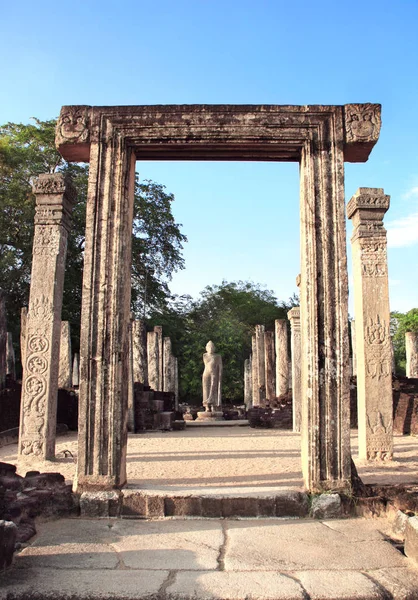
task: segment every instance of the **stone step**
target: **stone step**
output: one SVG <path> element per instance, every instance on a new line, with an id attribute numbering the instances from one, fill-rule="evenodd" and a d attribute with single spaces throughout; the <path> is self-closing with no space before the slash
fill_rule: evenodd
<path id="1" fill-rule="evenodd" d="M 242 493 L 222 494 L 207 493 L 194 494 L 186 493 L 168 493 L 136 489 L 125 489 L 120 492 L 84 492 L 80 498 L 80 506 L 81 516 L 92 517 L 153 518 L 176 517 L 224 518 L 243 517 L 247 518 L 262 517 L 297 518 L 308 517 L 310 513 L 309 495 L 301 491 L 288 490 L 284 491 L 277 491 L 272 494 Z"/>

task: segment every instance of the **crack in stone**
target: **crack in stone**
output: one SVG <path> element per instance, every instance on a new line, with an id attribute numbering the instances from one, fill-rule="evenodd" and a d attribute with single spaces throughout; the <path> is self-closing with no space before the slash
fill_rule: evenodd
<path id="1" fill-rule="evenodd" d="M 163 598 L 166 596 L 167 590 L 171 585 L 175 583 L 177 572 L 176 570 L 170 570 L 167 577 L 163 582 L 158 591 L 158 598 L 162 597 Z"/>
<path id="2" fill-rule="evenodd" d="M 223 536 L 223 541 L 220 547 L 218 557 L 217 556 L 218 570 L 221 571 L 225 571 L 225 558 L 227 547 L 229 540 L 227 525 L 227 521 L 222 521 L 221 524 Z"/>
<path id="3" fill-rule="evenodd" d="M 108 546 L 115 552 L 118 562 L 115 568 L 117 570 L 131 570 L 130 567 L 126 566 L 124 562 L 121 554 L 119 549 L 112 543 L 108 542 Z"/>
<path id="4" fill-rule="evenodd" d="M 386 589 L 380 582 L 367 572 L 363 571 L 362 570 L 362 574 L 370 581 L 374 584 L 381 597 L 381 600 L 394 600 L 394 598 L 393 594 Z"/>
<path id="5" fill-rule="evenodd" d="M 285 573 L 281 571 L 280 574 L 281 576 L 286 577 L 290 579 L 296 583 L 301 587 L 302 594 L 303 596 L 303 600 L 312 600 L 310 595 L 305 588 L 303 584 L 296 576 L 289 573 Z"/>

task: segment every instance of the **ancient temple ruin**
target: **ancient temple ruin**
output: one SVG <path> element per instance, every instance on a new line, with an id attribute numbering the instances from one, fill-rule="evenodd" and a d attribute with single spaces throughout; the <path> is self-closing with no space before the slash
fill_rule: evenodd
<path id="1" fill-rule="evenodd" d="M 350 478 L 348 313 L 348 294 L 344 192 L 344 161 L 365 162 L 378 138 L 380 129 L 380 106 L 373 104 L 351 104 L 343 106 L 129 106 L 117 107 L 68 106 L 61 109 L 56 138 L 57 147 L 66 160 L 90 162 L 81 329 L 80 372 L 80 416 L 77 488 L 81 490 L 118 488 L 126 483 L 126 422 L 129 370 L 129 318 L 131 243 L 135 160 L 221 160 L 292 161 L 300 163 L 301 201 L 301 297 L 300 321 L 301 335 L 302 461 L 305 484 L 310 489 L 348 489 Z"/>

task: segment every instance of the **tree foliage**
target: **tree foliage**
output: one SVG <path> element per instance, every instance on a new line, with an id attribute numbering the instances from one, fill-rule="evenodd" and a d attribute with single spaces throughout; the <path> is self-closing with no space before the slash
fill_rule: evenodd
<path id="1" fill-rule="evenodd" d="M 89 166 L 85 164 L 66 163 L 54 147 L 56 120 L 41 121 L 34 118 L 34 123 L 29 125 L 10 123 L 0 126 L 0 288 L 4 291 L 7 303 L 9 328 L 13 333 L 16 341 L 19 331 L 19 309 L 28 302 L 32 256 L 34 201 L 31 186 L 34 177 L 42 173 L 62 172 L 71 176 L 77 191 L 77 204 L 74 209 L 72 230 L 68 240 L 68 246 L 62 318 L 71 322 L 73 341 L 77 347 L 80 316 L 87 188 Z M 165 306 L 170 296 L 168 284 L 174 271 L 184 268 L 182 249 L 187 239 L 182 233 L 171 212 L 171 206 L 174 196 L 165 192 L 164 186 L 151 181 L 140 182 L 136 176 L 132 249 L 132 309 L 141 315 L 150 310 L 161 309 Z"/>
<path id="2" fill-rule="evenodd" d="M 405 335 L 406 332 L 413 332 L 418 333 L 418 308 L 414 308 L 406 313 L 394 312 L 391 313 L 391 332 L 393 340 L 394 353 L 395 357 L 396 372 L 400 374 L 405 374 L 406 362 Z"/>
<path id="3" fill-rule="evenodd" d="M 227 282 L 223 281 L 221 285 L 207 286 L 196 301 L 187 296 L 176 297 L 168 311 L 152 313 L 150 325 L 162 325 L 164 333 L 172 338 L 173 349 L 179 358 L 180 396 L 182 400 L 198 404 L 202 401 L 202 387 L 201 380 L 203 369 L 202 356 L 208 341 L 212 340 L 216 347 L 216 352 L 221 354 L 224 366 L 223 375 L 223 398 L 232 402 L 243 402 L 243 378 L 244 362 L 251 354 L 251 338 L 256 324 L 264 324 L 267 330 L 274 330 L 274 319 L 286 319 L 288 310 L 299 303 L 295 296 L 287 302 L 279 302 L 273 292 L 251 282 Z"/>

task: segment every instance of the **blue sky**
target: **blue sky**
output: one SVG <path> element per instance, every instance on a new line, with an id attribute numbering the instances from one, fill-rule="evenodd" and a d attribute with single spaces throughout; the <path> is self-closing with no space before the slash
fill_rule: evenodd
<path id="1" fill-rule="evenodd" d="M 385 217 L 389 243 L 390 308 L 405 311 L 418 306 L 417 258 L 418 254 L 418 0 L 333 2 L 329 1 L 219 0 L 88 1 L 65 3 L 20 1 L 3 3 L 0 15 L 0 51 L 3 58 L 0 89 L 0 121 L 27 122 L 33 115 L 43 120 L 57 116 L 62 104 L 89 104 L 93 105 L 226 103 L 239 104 L 343 104 L 353 102 L 381 102 L 383 123 L 380 139 L 366 164 L 346 164 L 346 198 L 347 202 L 358 187 L 382 187 L 391 197 L 391 207 Z M 185 247 L 186 270 L 174 276 L 171 288 L 175 293 L 197 295 L 206 285 L 240 279 L 262 283 L 275 291 L 279 299 L 286 299 L 296 291 L 295 278 L 299 271 L 299 213 L 298 164 L 259 163 L 137 163 L 139 175 L 162 183 L 177 197 L 172 210 L 190 241 Z"/>

